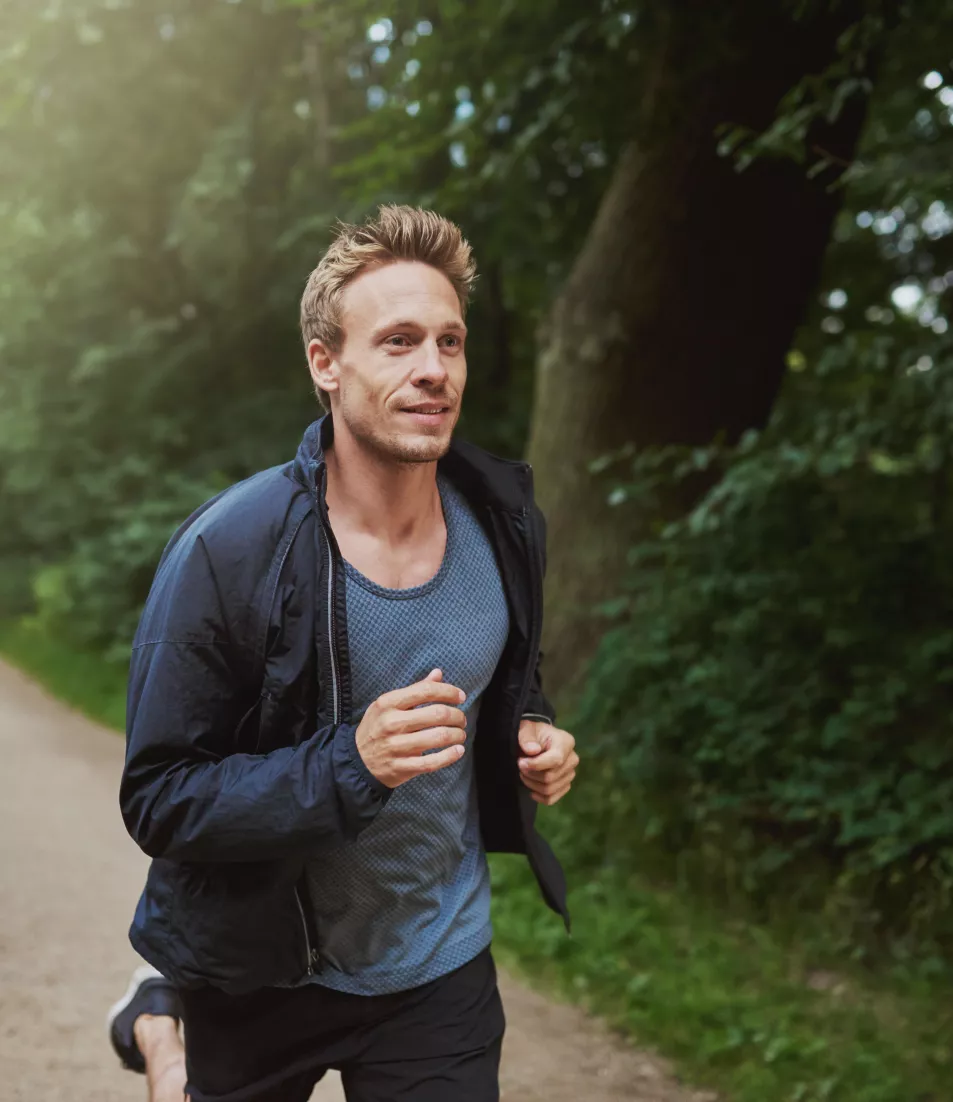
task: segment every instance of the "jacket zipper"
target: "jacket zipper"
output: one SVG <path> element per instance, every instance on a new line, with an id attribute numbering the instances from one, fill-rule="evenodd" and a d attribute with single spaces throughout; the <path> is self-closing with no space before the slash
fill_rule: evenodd
<path id="1" fill-rule="evenodd" d="M 305 912 L 298 885 L 294 885 L 294 891 L 304 936 L 306 955 L 306 970 L 309 977 L 313 976 L 315 971 L 313 965 L 316 955 L 312 949 Z M 291 549 L 304 522 L 304 514 L 298 521 L 284 551 L 276 573 L 275 581 L 269 601 L 267 616 L 269 621 L 273 610 L 283 568 Z"/>
<path id="2" fill-rule="evenodd" d="M 328 618 L 329 650 L 331 667 L 332 683 L 333 724 L 340 723 L 339 705 L 339 692 L 333 612 L 334 574 L 334 559 L 330 539 L 324 527 L 323 531 L 328 551 L 328 597 L 327 602 Z"/>
<path id="3" fill-rule="evenodd" d="M 340 716 L 338 674 L 335 646 L 333 610 L 334 576 L 334 562 L 330 539 L 322 523 L 322 530 L 328 551 L 328 618 L 329 650 L 332 678 L 333 723 L 338 724 Z M 306 915 L 299 888 L 295 885 L 295 895 L 305 939 L 307 976 L 311 977 L 316 973 L 313 964 L 318 956 L 311 946 Z"/>
<path id="4" fill-rule="evenodd" d="M 334 560 L 330 540 L 325 526 L 319 515 L 319 521 L 328 551 L 328 616 L 329 650 L 332 679 L 333 724 L 338 724 L 340 717 L 338 673 L 335 647 L 333 611 L 334 571 Z M 308 928 L 308 924 L 299 886 L 295 885 L 294 891 L 304 936 L 306 955 L 306 970 L 308 978 L 315 974 L 314 963 L 319 960 L 319 954 L 312 948 Z"/>
<path id="5" fill-rule="evenodd" d="M 297 885 L 294 890 L 304 933 L 306 953 L 306 964 L 307 974 L 309 977 L 314 975 L 314 970 L 312 966 L 312 952 L 305 913 Z"/>

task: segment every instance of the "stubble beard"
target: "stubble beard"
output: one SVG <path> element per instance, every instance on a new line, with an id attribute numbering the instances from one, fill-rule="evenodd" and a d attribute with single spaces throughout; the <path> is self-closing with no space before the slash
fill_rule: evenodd
<path id="1" fill-rule="evenodd" d="M 437 461 L 447 454 L 451 445 L 452 433 L 429 436 L 422 434 L 410 436 L 398 433 L 388 433 L 380 428 L 373 415 L 354 415 L 342 405 L 339 412 L 351 435 L 364 448 L 380 459 L 391 463 L 413 465 Z"/>

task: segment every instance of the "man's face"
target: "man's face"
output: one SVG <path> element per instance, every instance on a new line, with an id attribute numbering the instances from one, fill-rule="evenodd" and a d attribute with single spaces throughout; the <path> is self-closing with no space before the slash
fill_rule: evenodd
<path id="1" fill-rule="evenodd" d="M 341 302 L 343 337 L 341 350 L 335 353 L 312 341 L 309 356 L 315 381 L 331 393 L 336 436 L 343 430 L 381 456 L 403 463 L 431 462 L 446 454 L 457 421 L 466 380 L 465 329 L 454 287 L 444 275 L 424 263 L 400 261 L 363 272 L 344 289 Z"/>

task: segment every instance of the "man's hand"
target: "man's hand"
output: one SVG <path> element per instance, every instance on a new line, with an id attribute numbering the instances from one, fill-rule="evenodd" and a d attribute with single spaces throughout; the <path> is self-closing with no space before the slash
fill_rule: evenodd
<path id="1" fill-rule="evenodd" d="M 356 732 L 356 745 L 362 759 L 374 777 L 389 788 L 394 788 L 420 774 L 434 772 L 456 762 L 463 756 L 466 737 L 466 716 L 458 706 L 467 699 L 464 690 L 442 682 L 442 672 L 437 668 L 422 681 L 384 694 L 368 707 Z M 429 749 L 437 752 L 424 754 Z"/>
<path id="2" fill-rule="evenodd" d="M 547 805 L 553 805 L 569 791 L 580 760 L 574 749 L 575 741 L 571 734 L 546 723 L 523 719 L 519 729 L 519 743 L 524 755 L 519 760 L 522 781 L 531 792 L 534 800 Z"/>

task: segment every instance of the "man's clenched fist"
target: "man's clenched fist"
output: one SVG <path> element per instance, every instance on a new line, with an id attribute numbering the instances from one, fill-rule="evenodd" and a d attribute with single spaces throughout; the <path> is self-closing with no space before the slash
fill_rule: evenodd
<path id="1" fill-rule="evenodd" d="M 389 788 L 394 788 L 420 774 L 434 772 L 456 762 L 463 756 L 466 737 L 466 716 L 459 706 L 467 698 L 463 690 L 442 682 L 442 672 L 436 668 L 423 681 L 384 694 L 368 707 L 356 732 L 356 745 L 363 761 L 374 777 Z"/>
<path id="2" fill-rule="evenodd" d="M 574 748 L 575 740 L 570 733 L 546 723 L 523 719 L 519 729 L 519 743 L 524 756 L 519 759 L 519 766 L 524 785 L 530 790 L 535 801 L 548 805 L 554 804 L 569 791 L 580 760 Z"/>

